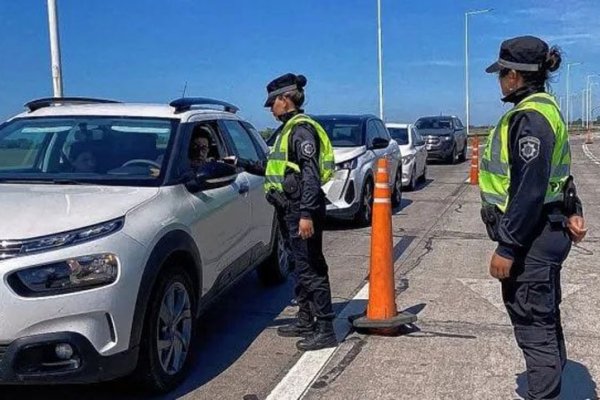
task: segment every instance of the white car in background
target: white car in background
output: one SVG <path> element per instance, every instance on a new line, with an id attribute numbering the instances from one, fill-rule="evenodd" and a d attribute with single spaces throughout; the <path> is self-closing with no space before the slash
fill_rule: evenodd
<path id="1" fill-rule="evenodd" d="M 334 149 L 335 172 L 333 178 L 322 187 L 326 197 L 326 203 L 327 215 L 335 218 L 353 220 L 362 225 L 367 225 L 371 223 L 375 176 L 378 158 L 388 158 L 388 164 L 393 207 L 397 207 L 401 204 L 402 190 L 402 173 L 400 148 L 396 142 L 390 135 L 382 120 L 372 115 L 310 115 L 326 130 Z M 273 146 L 277 136 L 273 134 L 267 141 L 268 146 Z"/>
<path id="2" fill-rule="evenodd" d="M 347 219 L 354 219 L 358 224 L 365 225 L 370 224 L 372 216 L 372 210 L 375 176 L 378 158 L 387 158 L 388 162 L 390 185 L 392 189 L 392 206 L 397 207 L 401 204 L 402 188 L 402 171 L 400 159 L 401 155 L 399 146 L 391 137 L 383 122 L 378 118 L 372 115 L 318 115 L 313 118 L 321 124 L 328 134 L 334 149 L 334 158 L 336 165 L 336 169 L 333 179 L 324 186 L 327 202 L 327 212 L 329 216 Z"/>
<path id="3" fill-rule="evenodd" d="M 415 189 L 419 181 L 425 181 L 427 172 L 427 152 L 425 142 L 413 124 L 387 123 L 386 126 L 391 136 L 399 145 L 402 155 L 402 185 L 410 190 Z"/>

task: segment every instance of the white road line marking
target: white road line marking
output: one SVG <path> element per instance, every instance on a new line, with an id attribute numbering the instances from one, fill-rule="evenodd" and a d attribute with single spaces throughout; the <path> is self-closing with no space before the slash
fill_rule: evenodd
<path id="1" fill-rule="evenodd" d="M 304 353 L 297 362 L 267 397 L 266 400 L 297 400 L 302 397 L 327 363 L 337 348 L 329 348 L 311 352 Z M 341 312 L 334 321 L 334 327 L 338 341 L 342 341 L 350 331 L 351 327 L 347 317 L 364 312 L 366 301 L 368 298 L 368 284 L 365 284 L 361 289 Z"/>

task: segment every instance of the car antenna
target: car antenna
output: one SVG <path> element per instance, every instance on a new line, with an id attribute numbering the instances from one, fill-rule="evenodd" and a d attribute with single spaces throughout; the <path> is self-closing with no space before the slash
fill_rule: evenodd
<path id="1" fill-rule="evenodd" d="M 187 87 L 188 82 L 186 81 L 184 85 L 183 91 L 182 94 L 182 98 L 186 96 L 185 95 Z"/>

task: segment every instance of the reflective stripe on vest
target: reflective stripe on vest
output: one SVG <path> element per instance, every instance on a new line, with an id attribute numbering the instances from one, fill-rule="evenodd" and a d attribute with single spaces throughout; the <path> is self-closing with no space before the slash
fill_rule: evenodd
<path id="1" fill-rule="evenodd" d="M 515 113 L 522 111 L 537 111 L 547 120 L 553 131 L 555 138 L 555 143 L 552 155 L 550 177 L 544 201 L 545 204 L 562 200 L 564 183 L 570 174 L 571 155 L 565 123 L 555 100 L 551 95 L 544 93 L 537 93 L 526 98 L 503 116 L 494 130 L 491 131 L 481 160 L 479 181 L 482 200 L 484 204 L 496 205 L 501 211 L 505 213 L 509 200 L 508 191 L 510 184 L 510 169 L 508 149 L 510 141 L 508 132 L 511 118 Z"/>
<path id="2" fill-rule="evenodd" d="M 266 193 L 272 189 L 279 191 L 283 191 L 283 183 L 286 171 L 289 168 L 296 172 L 300 172 L 299 165 L 288 160 L 288 148 L 290 135 L 296 126 L 303 123 L 311 125 L 317 133 L 319 141 L 319 166 L 321 185 L 327 183 L 333 175 L 335 167 L 333 149 L 329 137 L 321 125 L 309 117 L 303 114 L 298 114 L 289 120 L 284 126 L 277 138 L 268 159 L 266 170 L 266 177 L 264 187 Z"/>

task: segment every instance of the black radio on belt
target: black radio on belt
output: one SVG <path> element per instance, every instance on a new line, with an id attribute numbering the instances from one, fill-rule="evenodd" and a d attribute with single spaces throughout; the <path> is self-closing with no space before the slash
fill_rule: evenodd
<path id="1" fill-rule="evenodd" d="M 566 181 L 564 185 L 563 191 L 564 195 L 564 209 L 567 216 L 571 216 L 577 212 L 577 194 L 575 185 L 573 181 L 573 177 L 569 176 Z"/>
<path id="2" fill-rule="evenodd" d="M 488 235 L 492 241 L 498 241 L 498 234 L 497 232 L 500 219 L 499 211 L 496 206 L 490 205 L 481 208 L 481 216 L 482 220 L 485 224 Z"/>

